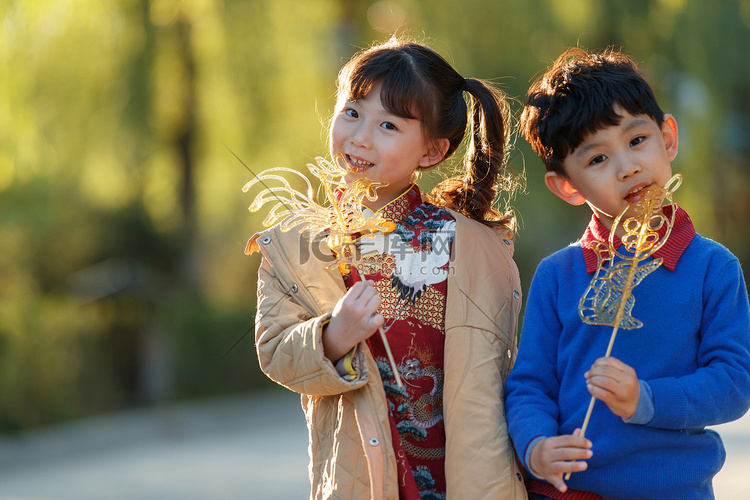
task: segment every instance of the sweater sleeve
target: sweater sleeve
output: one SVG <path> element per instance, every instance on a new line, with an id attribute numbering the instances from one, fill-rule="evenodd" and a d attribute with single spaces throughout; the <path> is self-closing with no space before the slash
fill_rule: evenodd
<path id="1" fill-rule="evenodd" d="M 745 282 L 739 262 L 735 257 L 722 266 L 709 271 L 703 293 L 703 311 L 700 332 L 700 343 L 696 359 L 697 367 L 693 374 L 675 378 L 669 377 L 647 380 L 653 394 L 655 414 L 648 426 L 667 429 L 689 429 L 718 424 L 738 419 L 745 413 L 750 405 L 750 310 Z"/>
<path id="2" fill-rule="evenodd" d="M 518 356 L 513 369 L 507 380 L 506 387 L 506 411 L 509 431 L 517 453 L 528 471 L 529 467 L 526 461 L 528 448 L 534 439 L 540 436 L 548 437 L 558 435 L 558 412 L 557 401 L 560 390 L 556 368 L 557 349 L 562 328 L 560 320 L 555 310 L 558 283 L 550 267 L 543 260 L 535 274 L 529 290 Z"/>

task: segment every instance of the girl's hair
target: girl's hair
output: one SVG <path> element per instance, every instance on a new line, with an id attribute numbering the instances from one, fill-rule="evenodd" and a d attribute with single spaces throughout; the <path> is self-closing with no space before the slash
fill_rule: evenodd
<path id="1" fill-rule="evenodd" d="M 340 70 L 338 77 L 338 96 L 353 101 L 364 97 L 378 83 L 382 82 L 381 99 L 383 107 L 391 113 L 404 118 L 420 120 L 425 138 L 429 142 L 445 138 L 450 142 L 443 161 L 454 153 L 466 136 L 468 122 L 470 135 L 463 161 L 466 173 L 465 177 L 448 179 L 435 186 L 430 198 L 435 204 L 451 208 L 486 225 L 512 228 L 514 221 L 512 213 L 501 214 L 493 208 L 499 181 L 511 196 L 515 188 L 515 175 L 508 169 L 505 156 L 510 144 L 508 131 L 509 106 L 503 93 L 487 82 L 476 79 L 465 79 L 440 55 L 423 45 L 394 37 L 384 43 L 358 53 Z M 464 99 L 464 92 L 468 94 L 470 107 Z"/>

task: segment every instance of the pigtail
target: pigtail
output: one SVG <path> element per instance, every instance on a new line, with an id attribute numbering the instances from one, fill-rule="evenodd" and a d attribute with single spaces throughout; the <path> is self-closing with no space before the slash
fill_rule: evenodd
<path id="1" fill-rule="evenodd" d="M 509 107 L 504 95 L 500 91 L 489 84 L 477 79 L 466 79 L 464 89 L 469 94 L 468 121 L 468 141 L 463 161 L 465 176 L 461 178 L 450 178 L 437 185 L 431 193 L 434 203 L 451 208 L 473 219 L 492 227 L 501 226 L 512 230 L 515 219 L 511 213 L 502 214 L 493 207 L 499 187 L 511 193 L 515 190 L 514 176 L 507 165 L 505 155 L 510 145 L 509 135 L 507 131 L 509 120 Z"/>

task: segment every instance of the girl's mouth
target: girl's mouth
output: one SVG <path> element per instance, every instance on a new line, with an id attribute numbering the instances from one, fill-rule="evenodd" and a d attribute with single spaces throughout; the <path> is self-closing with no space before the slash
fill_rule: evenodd
<path id="1" fill-rule="evenodd" d="M 347 163 L 352 167 L 353 172 L 364 172 L 368 168 L 373 166 L 374 164 L 368 162 L 364 160 L 358 159 L 346 154 Z"/>

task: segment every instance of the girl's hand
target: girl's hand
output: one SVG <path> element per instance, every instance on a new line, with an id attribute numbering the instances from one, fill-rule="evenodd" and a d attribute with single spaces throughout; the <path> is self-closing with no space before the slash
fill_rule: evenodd
<path id="1" fill-rule="evenodd" d="M 335 364 L 342 357 L 356 345 L 360 342 L 365 340 L 375 333 L 384 322 L 384 317 L 376 311 L 382 302 L 371 280 L 355 283 L 339 301 L 334 308 L 331 320 L 323 331 L 323 345 L 325 356 Z"/>
<path id="2" fill-rule="evenodd" d="M 580 429 L 576 429 L 573 435 L 564 435 L 546 438 L 538 442 L 532 449 L 529 459 L 529 466 L 533 474 L 547 481 L 563 493 L 567 491 L 567 486 L 563 480 L 563 475 L 569 472 L 579 472 L 587 469 L 587 464 L 584 460 L 590 458 L 594 454 L 591 450 L 592 442 L 580 436 Z"/>
<path id="3" fill-rule="evenodd" d="M 640 394 L 640 385 L 635 370 L 628 365 L 613 357 L 603 357 L 596 360 L 589 371 L 585 373 L 588 389 L 592 396 L 605 402 L 613 413 L 623 418 L 631 418 L 636 410 Z"/>

